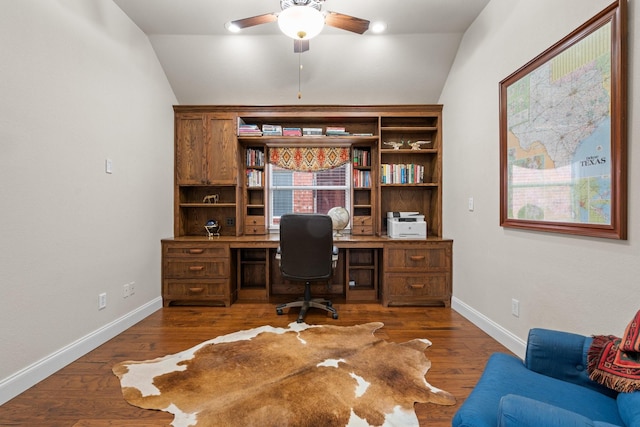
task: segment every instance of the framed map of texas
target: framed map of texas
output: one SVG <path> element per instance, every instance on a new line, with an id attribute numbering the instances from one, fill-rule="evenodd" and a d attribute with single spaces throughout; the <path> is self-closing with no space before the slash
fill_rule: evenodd
<path id="1" fill-rule="evenodd" d="M 573 32 L 500 83 L 500 110 L 501 226 L 626 240 L 626 162 L 626 122 L 627 98 L 626 91 L 627 33 L 626 0 L 618 0 Z"/>

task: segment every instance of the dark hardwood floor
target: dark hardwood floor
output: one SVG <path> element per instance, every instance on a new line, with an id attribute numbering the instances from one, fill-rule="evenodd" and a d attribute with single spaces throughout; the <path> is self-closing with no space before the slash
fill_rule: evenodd
<path id="1" fill-rule="evenodd" d="M 295 321 L 296 311 L 277 317 L 274 304 L 247 304 L 237 303 L 229 307 L 175 307 L 163 308 L 116 337 L 0 407 L 0 426 L 73 426 L 77 427 L 136 426 L 168 426 L 173 416 L 162 412 L 142 409 L 129 405 L 122 397 L 118 378 L 111 372 L 112 364 L 125 360 L 145 360 L 184 350 L 206 340 L 228 333 L 265 325 L 284 326 Z M 456 406 L 441 406 L 430 404 L 415 404 L 421 426 L 450 426 L 453 415 L 475 385 L 491 352 L 510 352 L 456 312 L 449 308 L 433 307 L 408 307 L 386 308 L 377 304 L 335 304 L 341 317 L 335 321 L 318 310 L 312 310 L 307 316 L 307 324 L 322 324 L 351 325 L 381 320 L 385 326 L 375 333 L 381 337 L 392 342 L 402 342 L 416 338 L 427 338 L 434 344 L 425 352 L 433 364 L 426 377 L 429 383 L 453 394 L 457 400 Z"/>

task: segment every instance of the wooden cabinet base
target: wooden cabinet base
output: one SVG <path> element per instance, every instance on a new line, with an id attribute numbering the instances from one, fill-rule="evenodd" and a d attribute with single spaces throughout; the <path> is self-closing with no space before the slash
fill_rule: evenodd
<path id="1" fill-rule="evenodd" d="M 288 282 L 282 278 L 275 255 L 278 244 L 277 236 L 267 234 L 260 236 L 223 236 L 211 240 L 193 237 L 166 239 L 162 241 L 163 254 L 162 291 L 164 305 L 199 304 L 215 304 L 229 306 L 236 301 L 254 303 L 259 302 L 270 303 L 302 295 L 304 284 Z M 452 241 L 440 239 L 412 240 L 398 240 L 385 237 L 352 235 L 343 237 L 333 242 L 339 249 L 338 263 L 329 284 L 322 282 L 312 283 L 312 295 L 346 303 L 380 303 L 384 305 L 435 305 L 450 306 L 452 293 Z"/>

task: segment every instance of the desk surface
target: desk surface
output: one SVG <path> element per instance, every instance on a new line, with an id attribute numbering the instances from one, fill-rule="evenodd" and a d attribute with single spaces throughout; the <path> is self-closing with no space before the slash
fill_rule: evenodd
<path id="1" fill-rule="evenodd" d="M 279 233 L 271 233 L 264 235 L 232 236 L 218 236 L 210 238 L 203 236 L 187 236 L 163 239 L 162 241 L 169 242 L 206 243 L 206 242 L 228 244 L 232 248 L 258 247 L 275 248 L 279 245 Z M 402 239 L 390 238 L 386 236 L 356 236 L 348 234 L 340 237 L 334 237 L 334 244 L 340 248 L 352 247 L 381 248 L 386 244 L 413 244 L 447 242 L 451 242 L 451 239 L 429 237 L 425 239 Z"/>

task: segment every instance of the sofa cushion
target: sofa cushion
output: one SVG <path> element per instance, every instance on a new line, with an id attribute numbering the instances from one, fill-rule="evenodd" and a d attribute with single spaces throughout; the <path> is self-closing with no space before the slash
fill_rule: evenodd
<path id="1" fill-rule="evenodd" d="M 595 422 L 584 416 L 552 405 L 518 395 L 505 395 L 500 402 L 498 420 L 498 427 L 596 427 L 615 426 L 612 424 L 606 423 L 595 421 Z"/>
<path id="2" fill-rule="evenodd" d="M 618 410 L 621 417 L 627 427 L 640 427 L 640 390 L 635 392 L 627 393 L 618 393 L 617 400 Z"/>
<path id="3" fill-rule="evenodd" d="M 515 394 L 529 398 L 580 414 L 590 420 L 608 423 L 615 425 L 623 425 L 622 420 L 618 414 L 618 409 L 615 398 L 610 397 L 589 388 L 553 378 L 528 370 L 520 359 L 512 355 L 497 353 L 491 356 L 477 385 L 455 415 L 453 421 L 453 426 L 460 427 L 476 426 L 481 427 L 493 427 L 497 425 L 497 410 L 502 397 L 509 394 Z"/>

